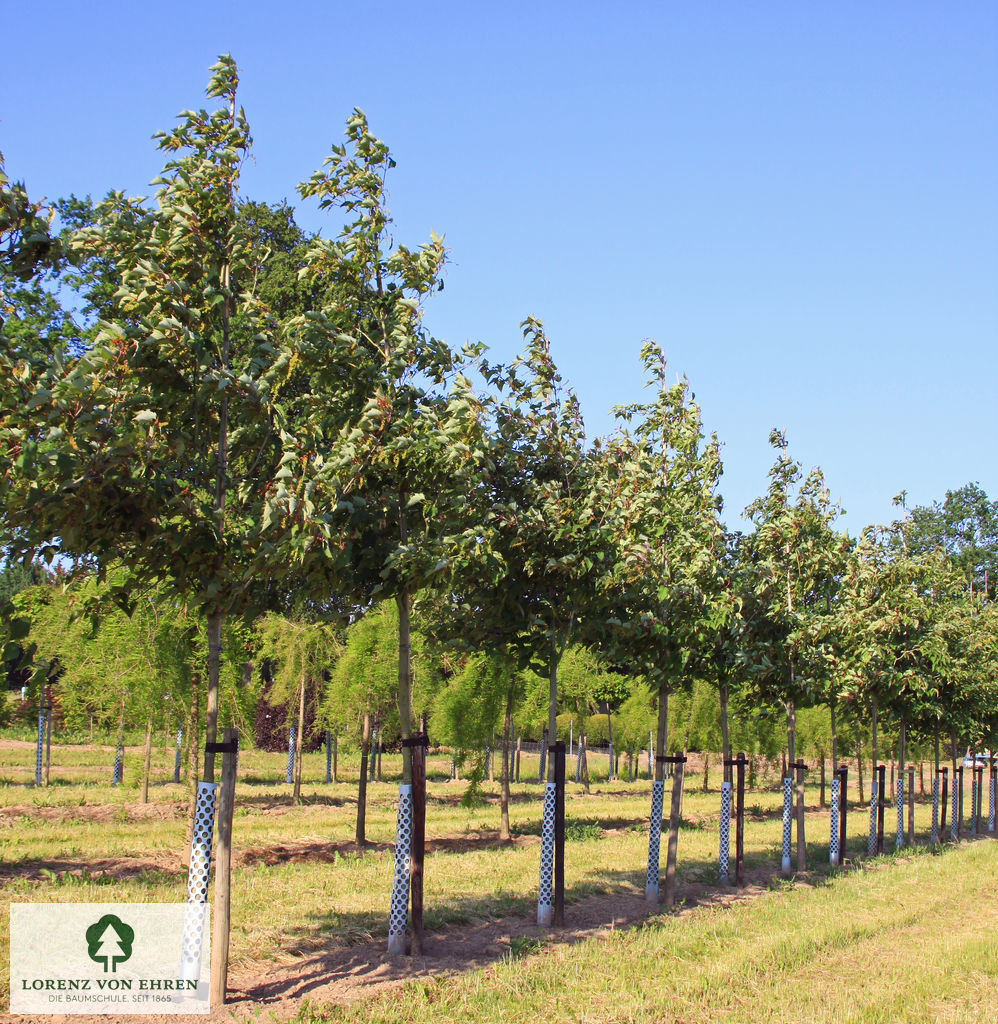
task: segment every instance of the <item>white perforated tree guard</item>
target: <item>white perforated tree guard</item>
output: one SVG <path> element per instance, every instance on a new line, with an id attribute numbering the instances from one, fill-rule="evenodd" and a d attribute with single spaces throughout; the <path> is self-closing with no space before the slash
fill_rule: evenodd
<path id="1" fill-rule="evenodd" d="M 177 728 L 174 774 L 174 782 L 179 783 L 181 779 L 181 761 L 183 734 L 182 726 Z"/>
<path id="2" fill-rule="evenodd" d="M 376 766 L 378 745 L 378 729 L 372 731 L 371 753 L 368 768 L 368 781 L 372 782 L 375 781 Z"/>
<path id="3" fill-rule="evenodd" d="M 839 836 L 840 826 L 840 800 L 841 784 L 840 779 L 836 774 L 831 781 L 831 803 L 829 861 L 831 865 L 838 865 L 840 858 Z"/>
<path id="4" fill-rule="evenodd" d="M 877 815 L 879 795 L 878 781 L 875 772 L 871 782 L 870 821 L 868 843 L 868 856 L 874 856 L 877 848 Z"/>
<path id="5" fill-rule="evenodd" d="M 995 832 L 996 793 L 996 779 L 995 774 L 991 772 L 989 778 L 989 791 L 988 832 L 992 833 Z"/>
<path id="6" fill-rule="evenodd" d="M 412 786 L 404 783 L 399 786 L 399 794 L 393 884 L 390 907 L 388 942 L 388 954 L 393 955 L 403 955 L 406 950 L 406 936 L 409 896 L 409 877 L 412 841 L 413 815 Z"/>
<path id="7" fill-rule="evenodd" d="M 38 717 L 38 725 L 36 751 L 35 782 L 36 786 L 42 786 L 42 780 L 43 749 L 46 718 L 45 709 L 40 709 Z"/>
<path id="8" fill-rule="evenodd" d="M 940 794 L 939 777 L 937 774 L 933 780 L 932 789 L 932 809 L 931 832 L 931 840 L 934 844 L 939 842 L 939 802 Z"/>
<path id="9" fill-rule="evenodd" d="M 117 785 L 122 781 L 123 773 L 123 737 L 119 734 L 117 740 L 116 751 L 112 779 L 112 785 Z"/>
<path id="10" fill-rule="evenodd" d="M 901 768 L 895 781 L 896 791 L 896 848 L 901 849 L 904 844 L 904 806 L 903 771 Z"/>
<path id="11" fill-rule="evenodd" d="M 657 780 L 653 782 L 650 822 L 648 864 L 646 878 L 646 901 L 657 903 L 659 895 L 659 871 L 661 831 L 664 797 L 664 782 Z"/>
<path id="12" fill-rule="evenodd" d="M 582 773 L 582 737 L 580 734 L 580 740 L 577 746 L 575 776 L 575 782 L 580 784 Z"/>
<path id="13" fill-rule="evenodd" d="M 951 835 L 951 839 L 956 840 L 958 832 L 958 826 L 960 813 L 959 800 L 959 788 L 958 777 L 954 776 L 952 788 L 952 810 L 950 831 Z"/>
<path id="14" fill-rule="evenodd" d="M 537 924 L 543 927 L 551 926 L 553 917 L 553 863 L 555 839 L 556 784 L 548 781 L 545 785 L 545 793 L 542 825 Z"/>
<path id="15" fill-rule="evenodd" d="M 200 977 L 202 944 L 207 907 L 213 832 L 217 793 L 217 784 L 208 782 L 198 782 L 195 815 L 188 879 L 183 942 L 181 956 L 180 977 L 184 980 L 195 980 Z"/>
<path id="16" fill-rule="evenodd" d="M 971 834 L 977 834 L 978 816 L 978 797 L 977 774 L 975 771 L 972 775 L 971 808 Z"/>
<path id="17" fill-rule="evenodd" d="M 295 732 L 295 728 L 292 724 L 289 729 L 288 753 L 286 779 L 286 783 L 290 785 L 293 781 L 294 774 L 295 745 L 296 739 Z"/>
<path id="18" fill-rule="evenodd" d="M 782 871 L 787 874 L 790 870 L 791 856 L 792 791 L 792 780 L 790 776 L 783 778 L 783 793 L 784 797 L 783 808 L 782 854 L 781 865 Z"/>
<path id="19" fill-rule="evenodd" d="M 721 884 L 728 884 L 730 867 L 729 845 L 730 831 L 731 791 L 731 783 L 726 781 L 722 783 L 721 800 L 720 834 L 719 851 L 719 877 Z"/>

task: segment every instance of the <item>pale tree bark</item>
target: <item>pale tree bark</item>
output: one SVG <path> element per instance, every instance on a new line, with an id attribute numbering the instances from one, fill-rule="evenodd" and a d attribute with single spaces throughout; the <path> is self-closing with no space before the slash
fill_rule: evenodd
<path id="1" fill-rule="evenodd" d="M 500 812 L 501 810 L 500 831 L 500 839 L 505 841 L 511 838 L 509 818 L 510 783 L 510 742 L 512 723 L 512 710 L 515 682 L 515 673 L 510 672 L 503 726 Z"/>
<path id="2" fill-rule="evenodd" d="M 358 791 L 358 802 L 355 832 L 356 842 L 360 845 L 366 844 L 366 803 L 368 768 L 368 757 L 371 734 L 371 717 L 369 713 L 365 713 L 363 717 L 361 744 L 361 768 Z"/>
<path id="3" fill-rule="evenodd" d="M 728 707 L 728 699 L 729 695 L 727 682 L 723 681 L 719 687 L 721 739 L 722 739 L 722 756 L 723 778 L 727 783 L 732 781 L 732 767 L 726 763 L 731 759 L 729 732 Z"/>
<path id="4" fill-rule="evenodd" d="M 293 797 L 294 804 L 299 804 L 301 799 L 302 754 L 304 743 L 304 731 L 306 684 L 305 675 L 301 676 L 299 690 L 299 705 L 298 710 L 297 741 L 295 751 Z"/>
<path id="5" fill-rule="evenodd" d="M 148 797 L 151 757 L 152 733 L 152 719 L 147 719 L 147 725 L 144 752 L 144 763 L 140 802 L 144 804 L 148 802 Z"/>

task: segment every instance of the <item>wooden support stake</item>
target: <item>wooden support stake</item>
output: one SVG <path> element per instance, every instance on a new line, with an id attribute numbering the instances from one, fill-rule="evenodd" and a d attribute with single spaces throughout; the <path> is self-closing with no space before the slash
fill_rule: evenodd
<path id="1" fill-rule="evenodd" d="M 412 933 L 410 951 L 412 956 L 421 956 L 423 952 L 424 924 L 423 903 L 423 884 L 425 840 L 426 782 L 426 749 L 428 744 L 426 734 L 418 733 L 412 737 L 412 785 L 413 817 L 410 859 L 410 897 Z"/>
<path id="2" fill-rule="evenodd" d="M 553 883 L 553 925 L 564 926 L 564 864 L 565 842 L 565 756 L 566 752 L 564 742 L 558 740 L 549 751 L 554 758 L 555 806 L 555 835 Z"/>
<path id="3" fill-rule="evenodd" d="M 217 842 L 215 852 L 215 867 L 212 956 L 210 979 L 210 1004 L 219 1007 L 225 1003 L 229 950 L 230 920 L 230 882 L 232 826 L 236 777 L 238 733 L 236 729 L 230 728 L 224 731 L 224 745 L 231 745 L 231 750 L 223 751 L 221 782 L 217 823 Z"/>
<path id="4" fill-rule="evenodd" d="M 790 766 L 796 770 L 796 809 L 797 871 L 806 871 L 805 805 L 805 787 L 804 774 L 807 769 L 806 763 L 802 760 L 797 760 Z"/>
<path id="5" fill-rule="evenodd" d="M 735 767 L 736 771 L 735 805 L 736 835 L 736 885 L 740 887 L 744 885 L 744 805 L 745 771 L 747 760 L 744 752 L 740 752 L 735 759 L 724 760 L 723 764 L 725 768 Z"/>
<path id="6" fill-rule="evenodd" d="M 848 805 L 847 792 L 848 766 L 844 764 L 837 769 L 840 777 L 839 810 L 839 826 L 840 830 L 839 845 L 839 866 L 844 865 L 846 861 L 846 839 L 847 835 L 846 818 Z"/>
<path id="7" fill-rule="evenodd" d="M 909 765 L 908 770 L 908 825 L 907 829 L 909 846 L 914 846 L 915 840 L 914 809 L 914 788 L 915 770 L 914 765 Z"/>
<path id="8" fill-rule="evenodd" d="M 664 758 L 669 763 L 674 764 L 673 783 L 670 812 L 670 826 L 667 851 L 664 901 L 667 908 L 674 906 L 675 895 L 675 877 L 678 840 L 678 831 L 681 815 L 681 803 L 683 787 L 684 767 L 687 758 L 682 755 Z"/>
<path id="9" fill-rule="evenodd" d="M 940 767 L 939 772 L 942 777 L 941 798 L 939 836 L 940 842 L 943 841 L 946 831 L 946 817 L 948 805 L 948 767 Z"/>

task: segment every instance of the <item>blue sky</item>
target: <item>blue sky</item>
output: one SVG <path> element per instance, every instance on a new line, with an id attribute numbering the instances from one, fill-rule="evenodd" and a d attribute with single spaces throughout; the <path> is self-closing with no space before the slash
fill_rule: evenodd
<path id="1" fill-rule="evenodd" d="M 37 195 L 100 194 L 113 187 L 144 196 L 162 161 L 149 137 L 202 100 L 209 67 L 219 52 L 231 52 L 243 70 L 241 96 L 256 142 L 242 185 L 246 196 L 277 202 L 320 164 L 354 106 L 362 107 L 399 162 L 390 184 L 397 239 L 416 245 L 436 230 L 452 250 L 445 290 L 427 306 L 427 323 L 450 342 L 485 341 L 498 359 L 518 351 L 520 321 L 529 313 L 545 321 L 559 366 L 580 395 L 591 435 L 611 429 L 610 407 L 641 397 L 640 342 L 655 337 L 674 370 L 689 377 L 708 426 L 724 443 L 726 519 L 737 527 L 741 508 L 766 487 L 770 427 L 785 429 L 794 458 L 823 468 L 851 531 L 892 516 L 891 496 L 906 487 L 910 502 L 926 503 L 973 479 L 998 498 L 994 428 L 998 364 L 998 6 L 991 2 L 630 4 L 613 11 L 604 3 L 545 4 L 247 3 L 235 5 L 25 4 L 9 6 L 0 103 L 0 144 L 10 173 Z M 337 224 L 309 209 L 298 210 L 301 224 L 333 233 Z"/>

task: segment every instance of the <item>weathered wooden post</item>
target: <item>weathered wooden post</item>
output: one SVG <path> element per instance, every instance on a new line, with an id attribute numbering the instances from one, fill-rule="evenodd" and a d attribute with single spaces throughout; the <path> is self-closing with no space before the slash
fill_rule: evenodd
<path id="1" fill-rule="evenodd" d="M 559 740 L 551 747 L 551 754 L 554 758 L 555 794 L 554 861 L 553 895 L 553 925 L 564 926 L 564 864 L 565 842 L 565 744 Z"/>
<path id="2" fill-rule="evenodd" d="M 674 766 L 673 783 L 670 813 L 670 826 L 667 851 L 665 890 L 664 902 L 667 908 L 673 908 L 675 897 L 675 877 L 681 802 L 685 764 L 688 760 L 686 756 L 679 754 L 665 758 L 665 762 Z"/>
<path id="3" fill-rule="evenodd" d="M 939 772 L 942 777 L 942 783 L 940 809 L 941 809 L 940 838 L 946 833 L 946 825 L 948 805 L 948 767 L 940 767 Z"/>
<path id="4" fill-rule="evenodd" d="M 806 763 L 801 759 L 791 765 L 796 772 L 796 809 L 797 871 L 806 871 L 805 805 L 805 786 L 804 775 L 807 769 Z"/>
<path id="5" fill-rule="evenodd" d="M 416 733 L 409 741 L 403 740 L 403 746 L 412 746 L 412 772 L 413 776 L 412 793 L 412 845 L 410 861 L 410 895 L 412 918 L 411 955 L 422 956 L 424 934 L 423 889 L 425 842 L 426 772 L 426 754 L 429 743 L 426 733 Z"/>
<path id="6" fill-rule="evenodd" d="M 786 774 L 783 779 L 783 798 L 781 872 L 785 875 L 790 875 L 791 869 L 792 808 L 792 778 Z"/>
<path id="7" fill-rule="evenodd" d="M 870 818 L 867 856 L 872 857 L 878 852 L 877 841 L 877 825 L 879 794 L 879 775 L 875 766 L 871 776 Z"/>
<path id="8" fill-rule="evenodd" d="M 746 758 L 744 752 L 740 752 L 736 758 L 725 760 L 723 766 L 736 768 L 735 781 L 736 860 L 736 884 L 741 887 L 744 883 L 743 870 L 744 842 L 744 789 Z M 727 883 L 729 878 L 728 851 L 731 782 L 724 782 L 722 788 L 721 834 L 721 856 L 722 882 Z M 727 787 L 729 805 L 726 809 L 724 801 L 725 785 Z"/>
<path id="9" fill-rule="evenodd" d="M 915 842 L 914 806 L 915 800 L 914 792 L 915 786 L 915 768 L 913 764 L 908 766 L 908 839 L 909 845 L 913 847 Z"/>
<path id="10" fill-rule="evenodd" d="M 994 833 L 995 831 L 996 794 L 996 765 L 996 760 L 992 755 L 989 765 L 989 788 L 988 833 Z"/>
<path id="11" fill-rule="evenodd" d="M 878 789 L 879 795 L 877 819 L 877 855 L 883 854 L 884 849 L 884 825 L 886 802 L 886 765 L 882 764 L 877 766 Z"/>
<path id="12" fill-rule="evenodd" d="M 975 775 L 975 787 L 976 793 L 975 800 L 974 823 L 974 833 L 979 834 L 981 830 L 980 827 L 980 821 L 982 814 L 983 797 L 984 769 L 983 765 L 975 763 L 974 773 Z"/>
<path id="13" fill-rule="evenodd" d="M 224 731 L 224 742 L 207 745 L 223 755 L 219 799 L 217 832 L 218 840 L 215 855 L 215 879 L 213 919 L 212 958 L 210 980 L 210 1001 L 216 1008 L 225 1002 L 229 953 L 230 921 L 231 841 L 238 751 L 238 732 L 231 728 Z"/>
<path id="14" fill-rule="evenodd" d="M 295 727 L 292 723 L 289 727 L 288 751 L 286 781 L 287 784 L 292 784 L 294 776 L 294 765 L 296 742 Z"/>

